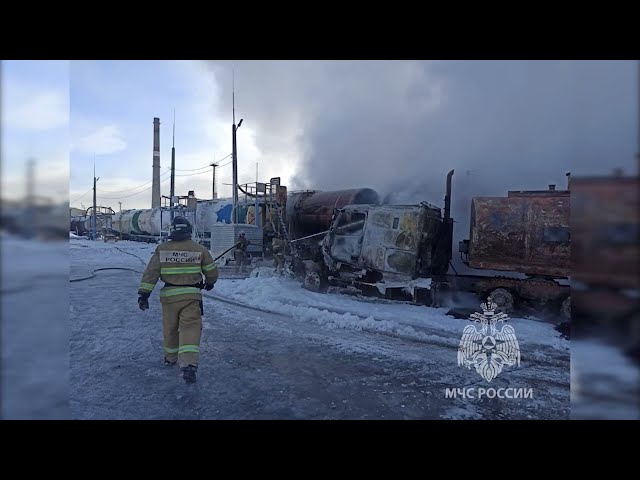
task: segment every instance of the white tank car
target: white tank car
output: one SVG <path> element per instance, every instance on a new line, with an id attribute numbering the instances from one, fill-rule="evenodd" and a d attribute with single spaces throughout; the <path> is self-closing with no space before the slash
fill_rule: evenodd
<path id="1" fill-rule="evenodd" d="M 216 199 L 218 200 L 200 201 L 197 204 L 195 217 L 196 227 L 197 231 L 211 231 L 211 228 L 216 225 L 227 224 L 231 223 L 231 215 L 233 204 L 231 199 Z"/>
<path id="2" fill-rule="evenodd" d="M 125 235 L 142 235 L 146 233 L 139 227 L 139 217 L 146 210 L 128 210 L 127 211 L 115 214 L 112 221 L 112 228 L 116 231 Z"/>
<path id="3" fill-rule="evenodd" d="M 152 209 L 146 209 L 141 211 L 137 218 L 137 227 L 139 231 L 146 235 L 151 235 L 153 234 L 152 230 L 152 226 L 150 220 L 151 215 L 153 211 Z M 132 218 L 133 225 L 135 229 L 135 223 Z"/>
<path id="4" fill-rule="evenodd" d="M 161 209 L 132 210 L 116 213 L 113 217 L 112 228 L 116 231 L 125 235 L 151 235 L 156 236 L 160 235 L 161 226 L 166 230 L 171 226 L 170 210 L 163 210 L 161 216 Z M 200 232 L 209 231 L 219 225 L 230 224 L 233 206 L 232 199 L 216 199 L 218 200 L 201 201 L 197 203 L 195 215 L 196 230 Z M 176 215 L 186 215 L 186 213 L 176 209 Z"/>
<path id="5" fill-rule="evenodd" d="M 125 235 L 148 235 L 159 236 L 162 227 L 165 231 L 170 227 L 171 221 L 170 211 L 166 209 L 161 211 L 158 207 L 154 209 L 136 210 L 131 210 L 114 214 L 112 222 L 112 228 L 116 231 Z"/>
<path id="6" fill-rule="evenodd" d="M 112 227 L 114 231 L 120 233 L 124 234 L 126 233 L 123 228 L 123 222 L 122 220 L 124 215 L 126 215 L 126 212 L 117 212 L 117 213 L 113 215 L 112 222 Z"/>
<path id="7" fill-rule="evenodd" d="M 147 235 L 160 236 L 161 230 L 165 230 L 169 228 L 171 223 L 171 218 L 170 211 L 166 210 L 162 211 L 158 208 L 141 211 L 139 216 L 137 218 L 137 224 L 140 231 Z"/>
<path id="8" fill-rule="evenodd" d="M 141 210 L 127 210 L 129 211 L 119 212 L 114 215 L 112 221 L 112 226 L 113 230 L 120 233 L 124 235 L 128 235 L 132 234 L 132 219 L 135 214 Z"/>

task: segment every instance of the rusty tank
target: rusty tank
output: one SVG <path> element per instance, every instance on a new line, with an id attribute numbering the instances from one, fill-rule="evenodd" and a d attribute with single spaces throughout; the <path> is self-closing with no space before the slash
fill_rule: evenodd
<path id="1" fill-rule="evenodd" d="M 527 303 L 550 310 L 566 319 L 570 319 L 570 290 L 569 281 L 571 262 L 571 246 L 570 215 L 571 199 L 569 190 L 556 190 L 555 185 L 549 185 L 548 190 L 523 191 L 509 191 L 506 197 L 476 197 L 472 199 L 470 217 L 470 239 L 460 242 L 459 250 L 466 265 L 479 271 L 477 275 L 463 275 L 454 279 L 457 284 L 470 283 L 470 289 L 485 299 L 489 294 L 502 312 L 508 312 Z M 501 271 L 510 274 L 517 273 L 527 275 L 524 279 L 520 278 L 482 274 L 482 270 Z"/>
<path id="2" fill-rule="evenodd" d="M 378 205 L 380 201 L 378 193 L 374 190 L 369 188 L 360 188 L 335 191 L 312 191 L 292 192 L 288 194 L 286 211 L 288 228 L 293 239 L 316 234 L 329 229 L 335 209 L 339 209 L 349 205 Z"/>
<path id="3" fill-rule="evenodd" d="M 470 239 L 463 241 L 460 250 L 467 255 L 466 263 L 470 268 L 514 272 L 535 276 L 558 278 L 569 278 L 571 263 L 570 232 L 570 190 L 556 190 L 554 185 L 550 185 L 548 190 L 532 191 L 509 191 L 507 197 L 477 197 L 472 200 L 470 219 Z"/>

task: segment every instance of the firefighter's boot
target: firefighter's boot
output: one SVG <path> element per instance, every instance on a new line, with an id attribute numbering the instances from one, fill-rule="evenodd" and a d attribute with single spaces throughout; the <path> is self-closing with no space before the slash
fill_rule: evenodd
<path id="1" fill-rule="evenodd" d="M 189 365 L 187 366 L 182 368 L 183 375 L 183 379 L 184 379 L 186 383 L 195 383 L 196 381 L 196 376 L 197 366 L 193 365 Z"/>

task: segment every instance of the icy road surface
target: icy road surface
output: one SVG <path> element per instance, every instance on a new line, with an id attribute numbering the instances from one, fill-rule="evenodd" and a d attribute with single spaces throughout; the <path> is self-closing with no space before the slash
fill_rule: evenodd
<path id="1" fill-rule="evenodd" d="M 205 294 L 205 314 L 198 383 L 187 386 L 179 376 L 179 369 L 162 365 L 161 308 L 158 299 L 159 283 L 150 299 L 150 309 L 142 313 L 137 306 L 137 289 L 141 274 L 125 270 L 104 270 L 87 280 L 70 283 L 70 371 L 72 417 L 79 419 L 523 419 L 569 419 L 569 344 L 549 324 L 523 319 L 512 319 L 522 354 L 521 367 L 507 367 L 490 385 L 473 370 L 457 366 L 457 347 L 464 327 L 471 322 L 446 316 L 444 310 L 401 304 L 377 303 L 340 295 L 315 294 L 302 289 L 297 281 L 281 278 L 228 279 L 226 268 L 213 291 Z M 121 267 L 142 271 L 155 246 L 123 241 L 112 244 L 74 239 L 70 240 L 71 279 L 90 277 L 96 268 Z M 533 398 L 445 398 L 447 389 L 492 389 L 510 388 L 532 390 Z"/>

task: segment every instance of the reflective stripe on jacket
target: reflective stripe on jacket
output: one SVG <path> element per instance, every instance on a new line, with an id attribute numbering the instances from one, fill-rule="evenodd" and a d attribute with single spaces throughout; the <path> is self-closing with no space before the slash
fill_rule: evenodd
<path id="1" fill-rule="evenodd" d="M 158 245 L 142 277 L 138 293 L 151 293 L 159 279 L 172 285 L 164 286 L 160 292 L 160 303 L 171 303 L 176 301 L 190 299 L 201 300 L 201 290 L 194 286 L 203 281 L 203 274 L 207 283 L 215 283 L 219 275 L 218 269 L 208 249 L 192 240 L 183 240 L 179 241 L 169 241 Z"/>

